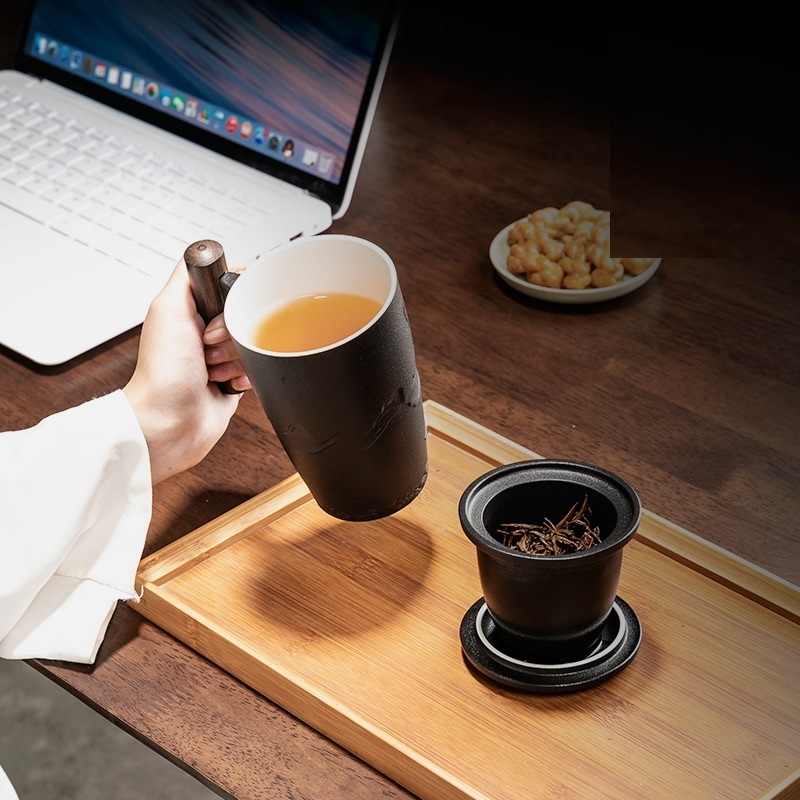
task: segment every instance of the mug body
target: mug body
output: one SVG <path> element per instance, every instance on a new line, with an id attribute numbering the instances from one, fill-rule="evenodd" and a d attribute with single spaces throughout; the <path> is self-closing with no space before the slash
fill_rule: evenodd
<path id="1" fill-rule="evenodd" d="M 323 235 L 297 240 L 274 251 L 239 275 L 225 301 L 225 321 L 250 381 L 284 449 L 321 508 L 334 517 L 349 520 L 377 519 L 397 512 L 417 496 L 425 484 L 428 465 L 425 422 L 412 335 L 394 264 L 381 248 L 360 238 L 337 235 Z M 303 352 L 279 352 L 255 345 L 256 329 L 263 318 L 294 298 L 330 294 L 354 294 L 375 300 L 377 311 L 369 321 L 337 342 Z"/>

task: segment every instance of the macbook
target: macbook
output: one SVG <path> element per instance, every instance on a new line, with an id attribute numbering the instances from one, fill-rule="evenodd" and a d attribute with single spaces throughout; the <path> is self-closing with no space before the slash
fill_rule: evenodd
<path id="1" fill-rule="evenodd" d="M 189 244 L 204 237 L 222 243 L 231 269 L 245 268 L 281 243 L 324 231 L 348 209 L 395 32 L 398 9 L 390 2 L 239 1 L 201 0 L 35 0 L 31 6 L 13 70 L 0 71 L 0 229 L 3 257 L 0 263 L 0 344 L 43 366 L 63 363 L 141 324 L 151 301 Z"/>

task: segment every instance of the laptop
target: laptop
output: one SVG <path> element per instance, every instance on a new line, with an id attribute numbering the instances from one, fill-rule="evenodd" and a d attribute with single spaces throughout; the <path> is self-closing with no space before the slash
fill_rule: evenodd
<path id="1" fill-rule="evenodd" d="M 270 250 L 297 237 L 317 235 L 348 209 L 397 26 L 398 7 L 387 0 L 292 0 L 115 0 L 32 0 L 13 69 L 0 72 L 0 344 L 41 365 L 60 365 L 141 324 L 152 301 L 189 244 L 207 237 L 221 242 L 232 270 L 246 268 Z"/>

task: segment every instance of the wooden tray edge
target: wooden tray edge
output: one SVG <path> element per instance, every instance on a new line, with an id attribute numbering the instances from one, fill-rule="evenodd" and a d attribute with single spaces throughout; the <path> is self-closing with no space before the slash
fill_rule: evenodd
<path id="1" fill-rule="evenodd" d="M 798 800 L 800 797 L 800 766 L 772 787 L 763 795 L 757 800 Z"/>
<path id="2" fill-rule="evenodd" d="M 774 574 L 699 536 L 651 512 L 644 511 L 649 523 L 646 533 L 640 530 L 636 536 L 637 540 L 748 598 L 753 600 L 795 623 L 800 623 L 800 588 Z"/>
<path id="3" fill-rule="evenodd" d="M 307 501 L 310 493 L 302 479 L 295 474 L 243 503 L 143 559 L 140 563 L 136 577 L 136 587 L 139 592 L 144 584 L 162 585 L 181 573 L 236 542 L 275 517 Z"/>

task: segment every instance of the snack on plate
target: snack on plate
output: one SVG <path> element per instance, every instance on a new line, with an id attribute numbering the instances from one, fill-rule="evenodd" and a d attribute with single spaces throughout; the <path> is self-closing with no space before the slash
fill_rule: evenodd
<path id="1" fill-rule="evenodd" d="M 654 262 L 655 258 L 610 258 L 610 212 L 593 208 L 591 204 L 575 200 L 560 209 L 552 207 L 537 210 L 515 224 L 508 234 L 509 254 L 506 265 L 513 274 L 525 277 L 530 283 L 546 287 L 578 290 L 590 287 L 603 287 L 613 285 L 622 279 L 626 272 L 632 275 L 639 275 Z"/>

